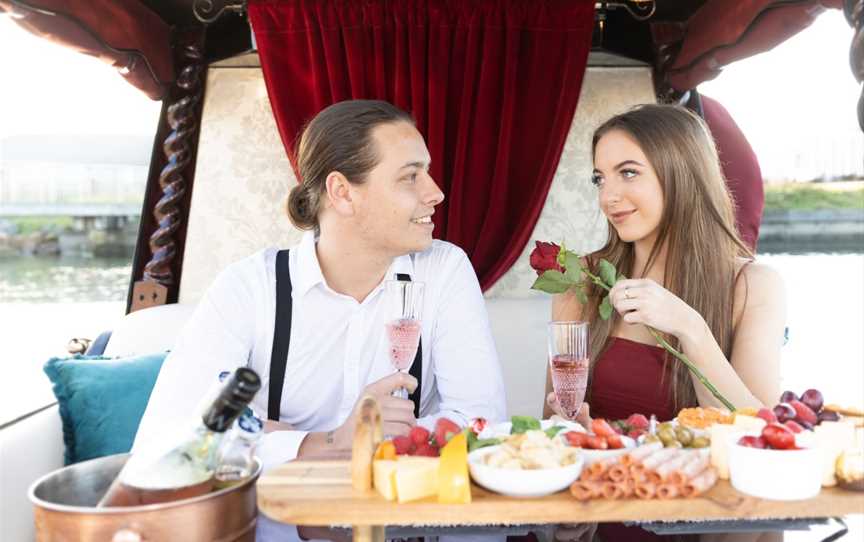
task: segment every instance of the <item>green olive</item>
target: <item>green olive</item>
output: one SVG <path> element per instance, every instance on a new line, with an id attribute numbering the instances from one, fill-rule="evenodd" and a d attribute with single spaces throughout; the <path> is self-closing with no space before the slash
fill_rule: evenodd
<path id="1" fill-rule="evenodd" d="M 662 442 L 657 434 L 646 434 L 644 438 L 644 444 L 648 444 L 656 442 Z"/>
<path id="2" fill-rule="evenodd" d="M 674 430 L 674 426 L 672 423 L 668 422 L 664 422 L 660 424 L 659 424 L 657 428 L 658 433 L 663 430 L 667 429 L 672 430 Z"/>
<path id="3" fill-rule="evenodd" d="M 675 433 L 677 439 L 682 445 L 687 446 L 693 441 L 694 436 L 692 431 L 688 428 L 680 426 L 676 428 Z"/>
<path id="4" fill-rule="evenodd" d="M 659 431 L 658 431 L 657 435 L 662 442 L 666 445 L 670 442 L 677 440 L 674 431 L 670 428 L 665 428 Z"/>
<path id="5" fill-rule="evenodd" d="M 684 447 L 680 441 L 676 440 L 672 440 L 668 442 L 664 442 L 664 447 L 667 448 L 682 448 Z"/>
<path id="6" fill-rule="evenodd" d="M 704 436 L 700 436 L 693 439 L 691 446 L 693 448 L 705 448 L 710 446 L 710 439 Z"/>

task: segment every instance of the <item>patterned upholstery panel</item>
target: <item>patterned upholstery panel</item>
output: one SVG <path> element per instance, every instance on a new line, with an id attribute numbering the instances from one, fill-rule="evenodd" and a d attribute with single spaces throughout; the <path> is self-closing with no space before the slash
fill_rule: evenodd
<path id="1" fill-rule="evenodd" d="M 591 140 L 594 129 L 611 116 L 640 103 L 654 103 L 656 99 L 649 68 L 612 68 L 590 67 L 586 73 L 576 113 L 544 207 L 528 244 L 513 267 L 485 294 L 487 298 L 499 297 L 515 298 L 547 295 L 529 289 L 537 275 L 529 266 L 529 254 L 533 250 L 535 240 L 566 243 L 567 247 L 580 253 L 589 252 L 601 247 L 607 236 L 606 221 L 599 209 L 596 188 L 589 182 L 593 166 L 591 159 Z"/>
<path id="2" fill-rule="evenodd" d="M 205 100 L 180 293 L 180 303 L 195 303 L 219 271 L 230 263 L 267 246 L 290 246 L 299 240 L 301 233 L 290 224 L 284 210 L 288 189 L 296 182 L 276 129 L 260 68 L 210 68 Z M 540 294 L 529 290 L 535 275 L 528 265 L 528 256 L 535 240 L 565 241 L 569 247 L 582 252 L 599 248 L 606 236 L 605 222 L 598 208 L 595 190 L 589 181 L 591 169 L 590 140 L 593 129 L 608 117 L 635 104 L 655 101 L 650 71 L 646 68 L 609 68 L 591 67 L 586 74 L 578 109 L 545 205 L 528 245 L 515 265 L 486 294 L 487 298 L 523 298 Z"/>
<path id="3" fill-rule="evenodd" d="M 290 246 L 299 241 L 302 233 L 289 222 L 285 209 L 288 190 L 296 181 L 276 127 L 260 68 L 225 68 L 209 70 L 208 74 L 196 169 L 180 290 L 180 303 L 196 303 L 218 272 L 229 264 L 267 246 Z"/>

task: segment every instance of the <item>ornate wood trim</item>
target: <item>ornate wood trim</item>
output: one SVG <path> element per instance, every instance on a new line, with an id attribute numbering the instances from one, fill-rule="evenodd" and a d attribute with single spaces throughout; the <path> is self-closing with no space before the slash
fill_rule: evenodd
<path id="1" fill-rule="evenodd" d="M 194 176 L 204 83 L 203 74 L 206 69 L 203 56 L 203 27 L 178 33 L 176 66 L 183 66 L 171 91 L 170 98 L 164 102 L 152 158 L 137 247 L 133 263 L 132 282 L 127 303 L 127 313 L 150 306 L 176 302 L 181 268 L 191 191 Z"/>

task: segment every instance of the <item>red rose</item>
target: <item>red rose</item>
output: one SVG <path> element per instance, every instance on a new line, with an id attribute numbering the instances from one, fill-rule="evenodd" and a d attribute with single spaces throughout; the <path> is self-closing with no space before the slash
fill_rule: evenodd
<path id="1" fill-rule="evenodd" d="M 536 241 L 536 247 L 530 255 L 530 266 L 536 271 L 538 276 L 548 270 L 556 270 L 563 273 L 565 270 L 562 266 L 558 264 L 557 258 L 561 247 L 553 243 L 542 242 Z"/>

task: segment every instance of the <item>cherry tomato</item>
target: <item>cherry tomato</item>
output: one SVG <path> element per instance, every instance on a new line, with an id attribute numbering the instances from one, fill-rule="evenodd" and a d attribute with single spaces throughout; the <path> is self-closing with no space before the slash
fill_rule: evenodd
<path id="1" fill-rule="evenodd" d="M 771 448 L 784 450 L 793 448 L 795 445 L 795 437 L 793 432 L 787 427 L 778 423 L 772 423 L 763 428 L 761 436 Z"/>

